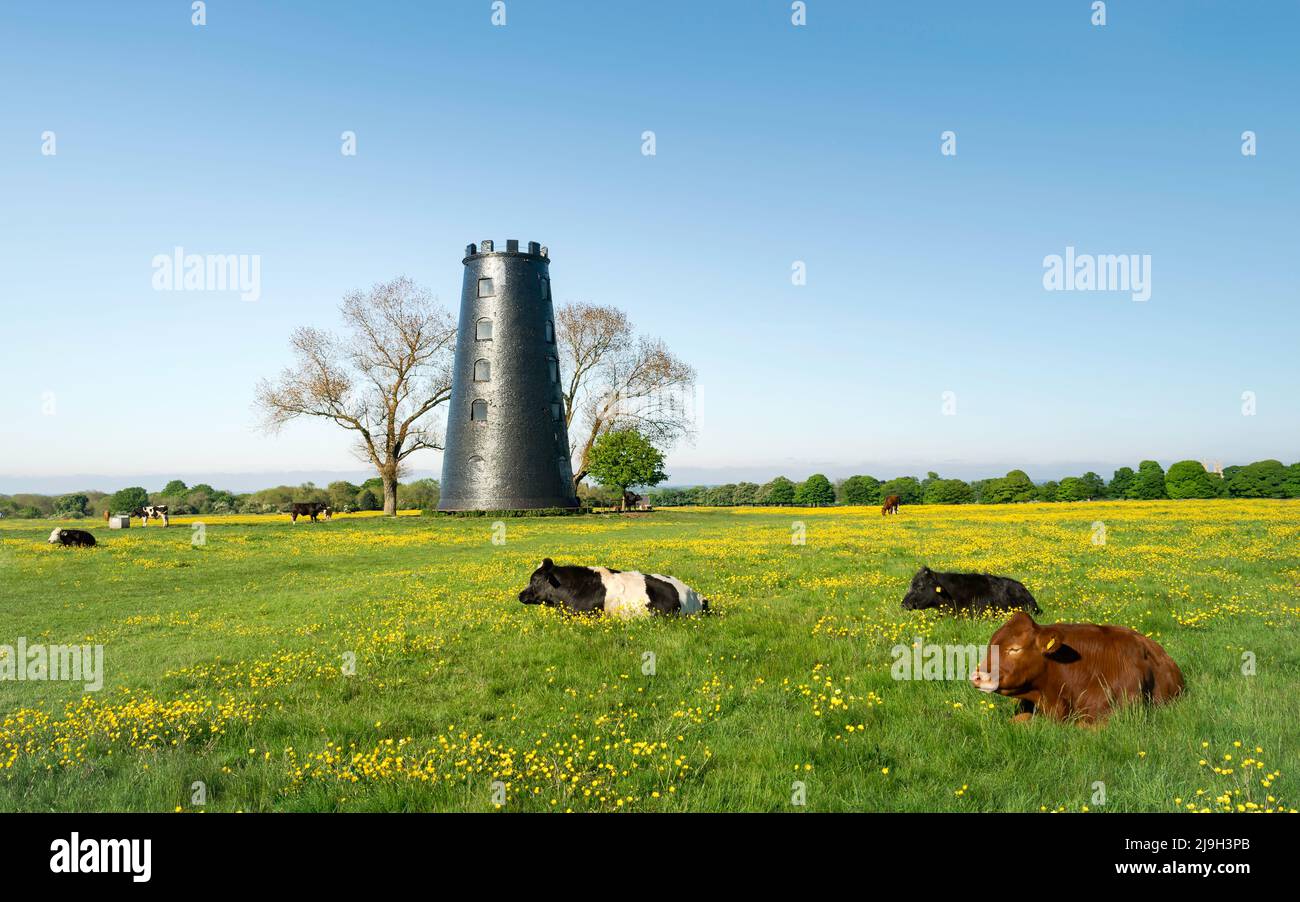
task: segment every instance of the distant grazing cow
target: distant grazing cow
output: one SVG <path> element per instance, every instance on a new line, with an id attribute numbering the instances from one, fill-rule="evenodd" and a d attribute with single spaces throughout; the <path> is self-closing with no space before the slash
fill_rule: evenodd
<path id="1" fill-rule="evenodd" d="M 915 575 L 901 605 L 905 610 L 920 610 L 938 607 L 959 611 L 982 612 L 989 609 L 1019 609 L 1038 614 L 1042 610 L 1032 595 L 1022 583 L 1010 578 L 984 574 L 935 572 L 925 566 Z"/>
<path id="2" fill-rule="evenodd" d="M 49 543 L 63 546 L 86 547 L 94 547 L 97 543 L 95 537 L 89 532 L 77 529 L 55 528 L 48 539 Z"/>
<path id="3" fill-rule="evenodd" d="M 137 509 L 130 515 L 140 517 L 142 521 L 142 527 L 147 527 L 149 519 L 162 519 L 164 528 L 169 526 L 168 505 L 148 505 Z"/>
<path id="4" fill-rule="evenodd" d="M 1170 701 L 1183 692 L 1184 682 L 1180 669 L 1158 643 L 1127 627 L 1078 623 L 1041 625 L 1021 611 L 994 633 L 988 654 L 970 680 L 977 689 L 1018 699 L 1020 704 L 1015 720 L 1027 720 L 1036 712 L 1061 720 L 1074 717 L 1083 722 L 1103 721 L 1116 706 L 1139 701 L 1158 704 Z"/>
<path id="5" fill-rule="evenodd" d="M 322 502 L 294 502 L 290 510 L 291 522 L 295 524 L 299 516 L 309 516 L 313 523 L 318 522 L 318 516 L 323 514 L 327 520 L 332 519 L 332 510 L 328 503 Z"/>
<path id="6" fill-rule="evenodd" d="M 882 516 L 890 514 L 897 514 L 901 503 L 901 499 L 899 495 L 893 494 L 886 497 L 882 509 Z"/>
<path id="7" fill-rule="evenodd" d="M 625 572 L 599 567 L 573 566 L 557 566 L 548 557 L 532 575 L 528 587 L 519 593 L 519 600 L 525 604 L 541 604 L 584 613 L 604 612 L 624 619 L 655 614 L 692 614 L 709 610 L 708 601 L 675 577 L 629 571 Z"/>

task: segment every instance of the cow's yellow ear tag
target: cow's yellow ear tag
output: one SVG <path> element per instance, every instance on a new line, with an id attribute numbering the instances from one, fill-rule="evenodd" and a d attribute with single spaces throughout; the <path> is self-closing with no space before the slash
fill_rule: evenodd
<path id="1" fill-rule="evenodd" d="M 935 588 L 936 593 L 940 593 L 942 592 L 942 588 L 940 586 L 936 586 L 936 590 Z"/>
<path id="2" fill-rule="evenodd" d="M 1054 638 L 1050 638 L 1046 646 L 1046 650 L 1049 651 L 1053 648 L 1057 640 L 1053 637 Z"/>

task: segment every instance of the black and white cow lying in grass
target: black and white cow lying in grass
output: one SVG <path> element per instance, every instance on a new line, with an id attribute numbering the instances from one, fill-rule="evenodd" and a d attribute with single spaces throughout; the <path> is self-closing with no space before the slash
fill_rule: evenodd
<path id="1" fill-rule="evenodd" d="M 63 546 L 86 547 L 94 547 L 97 543 L 95 537 L 89 532 L 77 529 L 54 528 L 48 540 L 49 543 Z"/>
<path id="2" fill-rule="evenodd" d="M 528 587 L 518 594 L 522 603 L 561 607 L 580 613 L 607 613 L 623 619 L 659 614 L 692 614 L 709 611 L 708 601 L 680 580 L 670 576 L 583 566 L 557 566 L 548 557 L 532 575 Z"/>

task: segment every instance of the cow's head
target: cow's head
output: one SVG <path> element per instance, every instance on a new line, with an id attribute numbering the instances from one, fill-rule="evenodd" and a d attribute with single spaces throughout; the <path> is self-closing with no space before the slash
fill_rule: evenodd
<path id="1" fill-rule="evenodd" d="M 546 558 L 538 568 L 531 575 L 529 585 L 519 593 L 519 600 L 525 604 L 542 604 L 552 606 L 562 604 L 563 600 L 559 594 L 560 583 L 555 573 L 554 563 L 550 558 Z"/>
<path id="2" fill-rule="evenodd" d="M 1056 658 L 1064 653 L 1062 631 L 1053 625 L 1040 626 L 1026 612 L 1016 612 L 991 638 L 988 650 L 979 668 L 971 677 L 972 684 L 982 691 L 1014 696 L 1024 691 L 1046 670 L 1049 657 Z"/>
<path id="3" fill-rule="evenodd" d="M 902 603 L 902 607 L 907 610 L 921 610 L 937 606 L 945 601 L 944 595 L 945 591 L 939 583 L 936 576 L 928 566 L 924 566 L 915 575 Z"/>
<path id="4" fill-rule="evenodd" d="M 55 528 L 49 536 L 48 543 L 53 544 L 57 544 L 60 542 L 63 531 L 61 528 Z"/>

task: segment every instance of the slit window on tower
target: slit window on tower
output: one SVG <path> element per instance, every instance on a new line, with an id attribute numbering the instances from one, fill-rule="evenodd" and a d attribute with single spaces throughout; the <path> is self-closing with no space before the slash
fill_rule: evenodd
<path id="1" fill-rule="evenodd" d="M 549 278 L 543 277 L 540 279 L 541 285 L 541 293 L 542 299 L 548 301 L 551 299 Z"/>
<path id="2" fill-rule="evenodd" d="M 549 376 L 552 383 L 559 384 L 560 378 L 558 360 L 552 356 L 547 359 Z"/>
<path id="3" fill-rule="evenodd" d="M 493 280 L 489 277 L 478 279 L 478 298 L 492 297 L 495 295 Z"/>
<path id="4" fill-rule="evenodd" d="M 557 424 L 561 422 L 563 415 L 563 409 L 561 403 L 557 402 L 553 402 L 550 406 L 553 421 Z"/>
<path id="5" fill-rule="evenodd" d="M 554 323 L 548 319 L 545 324 L 545 340 L 549 343 L 554 343 L 555 339 Z"/>
<path id="6" fill-rule="evenodd" d="M 486 359 L 477 359 L 474 365 L 474 375 L 473 377 L 475 382 L 489 382 L 491 378 L 491 367 L 490 362 Z"/>
<path id="7" fill-rule="evenodd" d="M 486 400 L 480 399 L 472 401 L 471 410 L 471 420 L 475 422 L 487 422 L 488 406 Z"/>
<path id="8" fill-rule="evenodd" d="M 476 340 L 483 341 L 491 340 L 493 336 L 493 324 L 491 318 L 480 318 L 476 324 Z"/>

